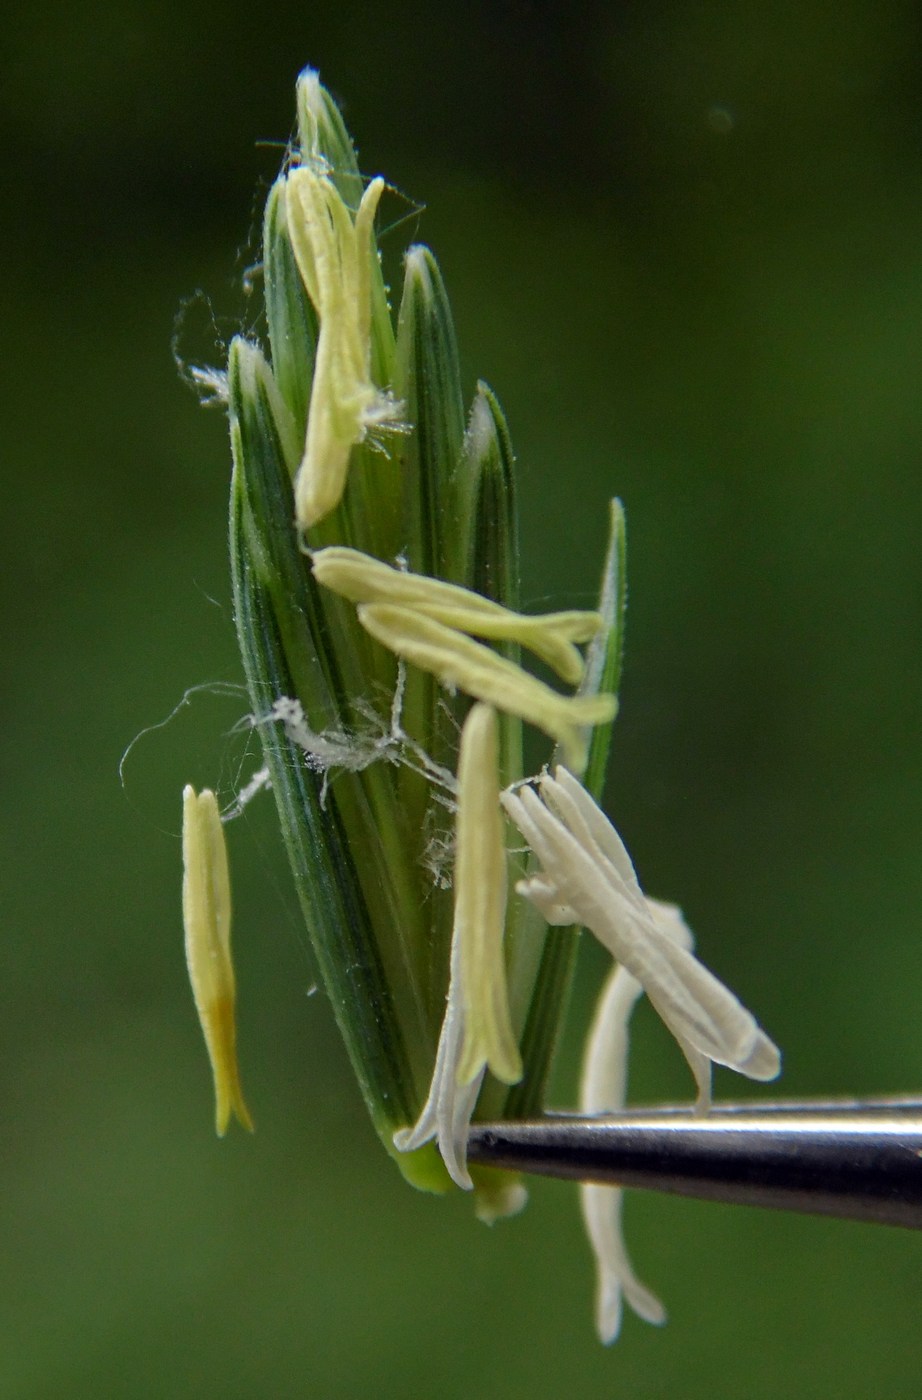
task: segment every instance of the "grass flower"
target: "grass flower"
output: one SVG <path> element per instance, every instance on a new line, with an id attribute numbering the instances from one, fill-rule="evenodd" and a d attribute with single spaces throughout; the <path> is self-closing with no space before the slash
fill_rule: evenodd
<path id="1" fill-rule="evenodd" d="M 466 411 L 448 296 L 433 253 L 419 245 L 406 252 L 396 316 L 391 313 L 374 230 L 384 179 L 363 180 L 340 113 L 312 71 L 297 82 L 298 137 L 267 199 L 263 229 L 266 340 L 233 339 L 226 374 L 232 456 L 230 547 L 235 622 L 261 761 L 230 810 L 269 786 L 318 971 L 379 1139 L 410 1182 L 425 1190 L 473 1189 L 477 1214 L 488 1221 L 521 1208 L 526 1192 L 516 1177 L 466 1164 L 471 1119 L 540 1114 L 573 970 L 578 924 L 591 928 L 617 960 L 587 1050 L 583 1107 L 619 1107 L 624 1097 L 627 1016 L 642 987 L 677 1038 L 696 1076 L 701 1109 L 709 1103 L 711 1062 L 725 1063 L 757 1079 L 777 1073 L 778 1053 L 752 1017 L 690 952 L 690 936 L 676 911 L 644 898 L 623 844 L 599 807 L 620 677 L 625 590 L 623 510 L 614 500 L 596 608 L 531 616 L 519 607 L 514 455 L 507 425 L 492 390 L 480 382 Z M 184 895 L 189 971 L 214 1071 L 219 1132 L 233 1112 L 250 1127 L 236 1066 L 227 864 L 217 799 L 185 789 Z M 619 1195 L 586 1187 L 583 1208 L 600 1270 L 599 1328 L 606 1340 L 617 1332 L 621 1294 L 650 1321 L 663 1320 L 660 1306 L 635 1278 L 620 1237 Z M 555 775 L 529 779 L 523 768 L 523 728 L 528 724 L 554 742 Z M 562 693 L 523 667 L 523 649 L 551 668 L 576 693 Z M 389 453 L 373 452 L 372 431 L 400 427 Z"/>

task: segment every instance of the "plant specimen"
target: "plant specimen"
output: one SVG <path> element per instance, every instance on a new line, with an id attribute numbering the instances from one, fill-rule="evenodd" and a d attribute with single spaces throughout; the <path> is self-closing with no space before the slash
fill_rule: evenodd
<path id="1" fill-rule="evenodd" d="M 536 615 L 520 610 L 513 450 L 505 420 L 493 392 L 481 382 L 466 413 L 448 298 L 433 254 L 419 245 L 407 252 L 396 318 L 392 317 L 377 250 L 375 220 L 386 182 L 363 182 L 341 115 L 313 71 L 297 84 L 298 138 L 267 198 L 263 235 L 266 344 L 237 336 L 231 345 L 225 380 L 233 457 L 230 546 L 236 626 L 252 710 L 299 900 L 321 974 L 370 1115 L 385 1147 L 413 1185 L 429 1190 L 472 1189 L 478 1214 L 489 1221 L 524 1205 L 523 1183 L 511 1175 L 466 1165 L 466 1138 L 471 1118 L 524 1117 L 541 1111 L 581 927 L 592 930 L 616 960 L 588 1044 L 582 1103 L 588 1111 L 616 1110 L 624 1103 L 627 1016 L 642 990 L 674 1034 L 694 1074 L 700 1111 L 708 1110 L 712 1061 L 764 1080 L 779 1072 L 778 1051 L 735 997 L 698 961 L 680 911 L 644 896 L 623 843 L 599 806 L 620 674 L 624 607 L 624 514 L 614 499 L 597 608 Z M 221 824 L 214 796 L 185 790 L 185 915 L 189 969 L 215 1076 L 219 1133 L 232 1113 L 250 1127 L 236 1066 L 228 877 Z M 662 1321 L 662 1307 L 636 1280 L 621 1241 L 618 1191 L 584 1187 L 584 1213 L 599 1265 L 598 1328 L 605 1341 L 618 1334 L 621 1293 L 649 1321 Z M 523 725 L 548 737 L 547 767 L 532 777 L 523 770 Z M 523 666 L 523 653 L 539 659 L 554 684 Z"/>

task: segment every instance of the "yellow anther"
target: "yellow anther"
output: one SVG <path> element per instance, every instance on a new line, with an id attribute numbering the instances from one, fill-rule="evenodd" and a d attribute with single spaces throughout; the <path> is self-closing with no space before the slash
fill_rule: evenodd
<path id="1" fill-rule="evenodd" d="M 562 745 L 566 762 L 574 771 L 582 773 L 587 760 L 588 742 L 585 727 L 612 721 L 616 711 L 616 698 L 609 694 L 569 697 L 563 696 L 489 648 L 423 614 L 406 607 L 370 603 L 358 606 L 358 619 L 372 636 L 404 659 L 434 674 L 444 683 L 537 726 Z"/>
<path id="2" fill-rule="evenodd" d="M 470 1083 L 485 1065 L 501 1080 L 509 1085 L 521 1079 L 522 1063 L 511 1025 L 503 948 L 506 903 L 506 856 L 498 774 L 498 729 L 496 711 L 482 702 L 472 707 L 462 729 L 458 771 L 459 786 L 454 877 L 454 938 L 458 941 L 465 1018 L 462 1050 L 456 1076 L 460 1084 Z"/>
<path id="3" fill-rule="evenodd" d="M 314 552 L 312 562 L 314 573 L 320 583 L 355 603 L 385 603 L 413 609 L 453 629 L 490 640 L 510 640 L 520 643 L 551 666 L 564 681 L 576 685 L 582 680 L 584 661 L 574 644 L 589 642 L 604 624 L 600 613 L 589 611 L 568 611 L 535 616 L 520 614 L 463 587 L 422 575 L 400 571 L 366 554 L 344 546 L 334 546 Z"/>
<path id="4" fill-rule="evenodd" d="M 385 185 L 380 177 L 372 181 L 365 191 L 354 220 L 331 179 L 305 164 L 290 172 L 285 187 L 287 225 L 297 265 L 320 322 L 303 459 L 295 481 L 295 503 L 298 525 L 307 530 L 338 506 L 344 492 L 351 448 L 364 440 L 369 425 L 394 417 L 394 404 L 373 385 L 370 373 L 372 233 L 376 208 Z"/>
<path id="5" fill-rule="evenodd" d="M 253 1124 L 242 1095 L 236 1054 L 235 983 L 230 947 L 231 901 L 226 847 L 220 815 L 214 793 L 207 789 L 198 794 L 188 785 L 183 792 L 183 909 L 187 963 L 192 990 L 213 1072 L 215 1093 L 216 1131 L 223 1137 L 232 1112 L 246 1129 L 253 1131 Z"/>

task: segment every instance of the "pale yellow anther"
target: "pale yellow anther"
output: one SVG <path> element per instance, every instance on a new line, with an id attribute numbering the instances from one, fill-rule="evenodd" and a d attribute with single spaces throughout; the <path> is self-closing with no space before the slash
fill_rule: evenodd
<path id="1" fill-rule="evenodd" d="M 473 1184 L 466 1165 L 468 1130 L 487 1067 L 503 1082 L 514 1083 L 522 1076 L 521 1056 L 511 1027 L 503 946 L 506 903 L 506 858 L 498 789 L 498 728 L 495 710 L 481 703 L 471 708 L 461 733 L 454 875 L 454 911 L 448 993 L 428 1097 L 415 1124 L 396 1132 L 393 1142 L 400 1152 L 411 1152 L 434 1138 L 450 1175 L 461 1188 L 469 1191 Z"/>
<path id="2" fill-rule="evenodd" d="M 236 1054 L 235 983 L 230 947 L 231 903 L 227 856 L 222 824 L 214 793 L 207 789 L 198 794 L 188 785 L 183 792 L 183 909 L 187 963 L 192 989 L 213 1072 L 215 1093 L 216 1131 L 223 1137 L 232 1112 L 246 1129 L 253 1131 L 253 1124 L 242 1095 Z"/>
<path id="3" fill-rule="evenodd" d="M 314 574 L 320 583 L 357 604 L 382 603 L 411 608 L 453 629 L 490 640 L 508 640 L 518 642 L 551 666 L 564 681 L 576 685 L 582 680 L 584 661 L 574 644 L 589 642 L 604 624 L 599 612 L 571 611 L 532 616 L 517 613 L 468 589 L 422 575 L 401 571 L 357 550 L 339 545 L 316 551 L 312 559 Z"/>
<path id="4" fill-rule="evenodd" d="M 585 767 L 588 750 L 587 726 L 611 722 L 616 712 L 616 698 L 609 694 L 568 697 L 559 694 L 520 667 L 467 636 L 415 610 L 404 607 L 371 603 L 358 606 L 358 619 L 372 636 L 404 659 L 437 676 L 444 683 L 535 725 L 561 744 L 567 765 L 580 774 Z"/>
<path id="5" fill-rule="evenodd" d="M 337 507 L 345 490 L 351 447 L 363 441 L 370 425 L 394 417 L 394 405 L 371 382 L 371 277 L 374 254 L 372 235 L 375 212 L 385 184 L 379 176 L 365 191 L 354 220 L 331 179 L 305 164 L 287 176 L 285 191 L 287 225 L 297 265 L 320 322 L 304 452 L 294 486 L 297 523 L 306 530 Z"/>
<path id="6" fill-rule="evenodd" d="M 521 1079 L 522 1063 L 510 1020 L 503 943 L 506 908 L 506 854 L 502 812 L 499 799 L 497 714 L 493 707 L 480 703 L 473 706 L 462 728 L 458 772 L 459 785 L 454 876 L 454 938 L 458 941 L 465 1021 L 461 1058 L 456 1072 L 459 1084 L 471 1083 L 486 1064 L 497 1078 L 510 1085 Z"/>

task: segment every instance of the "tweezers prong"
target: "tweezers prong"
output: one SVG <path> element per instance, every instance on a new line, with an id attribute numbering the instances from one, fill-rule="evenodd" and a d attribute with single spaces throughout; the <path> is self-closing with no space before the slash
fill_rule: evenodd
<path id="1" fill-rule="evenodd" d="M 633 1110 L 615 1118 L 552 1116 L 532 1122 L 473 1124 L 467 1149 L 470 1162 L 581 1181 L 650 1189 L 692 1197 L 922 1229 L 922 1099 L 903 1098 L 852 1102 L 846 1108 L 833 1101 L 717 1106 L 704 1118 L 687 1109 Z"/>

